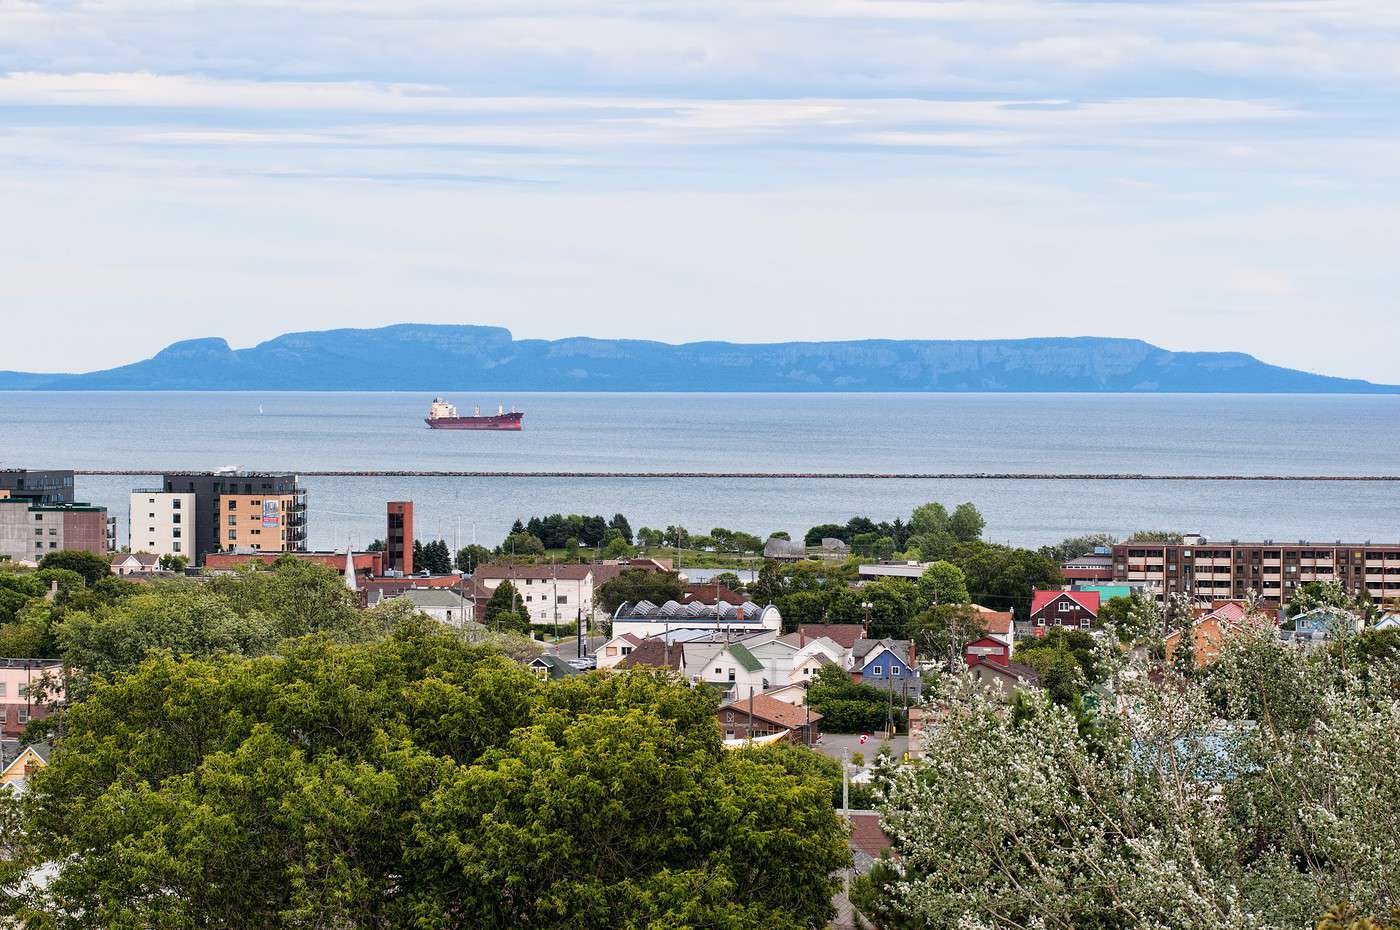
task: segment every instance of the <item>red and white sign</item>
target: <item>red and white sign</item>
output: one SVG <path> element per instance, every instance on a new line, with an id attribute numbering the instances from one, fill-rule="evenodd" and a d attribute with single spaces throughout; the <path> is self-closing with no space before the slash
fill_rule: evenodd
<path id="1" fill-rule="evenodd" d="M 867 733 L 861 735 L 858 741 L 860 745 L 864 745 L 869 739 L 870 735 Z"/>

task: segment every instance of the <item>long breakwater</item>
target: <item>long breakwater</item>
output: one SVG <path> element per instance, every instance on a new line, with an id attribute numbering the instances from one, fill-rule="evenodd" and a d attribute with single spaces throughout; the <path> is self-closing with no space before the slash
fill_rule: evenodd
<path id="1" fill-rule="evenodd" d="M 304 477 L 504 478 L 581 479 L 766 479 L 789 480 L 895 480 L 1122 481 L 1361 482 L 1400 482 L 1400 475 L 1164 474 L 1126 473 L 922 472 L 810 472 L 674 471 L 495 471 L 473 470 L 329 470 L 265 469 L 271 472 L 294 473 Z M 185 469 L 77 469 L 76 474 L 87 476 L 142 476 L 192 473 Z"/>

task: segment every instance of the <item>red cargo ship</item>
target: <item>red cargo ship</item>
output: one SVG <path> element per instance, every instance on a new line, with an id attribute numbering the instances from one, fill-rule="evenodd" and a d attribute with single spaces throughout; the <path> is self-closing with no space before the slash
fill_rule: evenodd
<path id="1" fill-rule="evenodd" d="M 523 413 L 515 411 L 506 412 L 503 406 L 498 409 L 498 414 L 482 416 L 478 406 L 473 416 L 459 416 L 456 407 L 437 396 L 431 404 L 429 414 L 424 420 L 431 429 L 492 430 L 518 431 L 522 429 Z"/>

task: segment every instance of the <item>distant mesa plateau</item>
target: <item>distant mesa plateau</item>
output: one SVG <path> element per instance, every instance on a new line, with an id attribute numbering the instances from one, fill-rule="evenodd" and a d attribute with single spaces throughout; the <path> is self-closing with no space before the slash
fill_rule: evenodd
<path id="1" fill-rule="evenodd" d="M 341 329 L 286 334 L 246 349 L 232 349 L 222 337 L 177 341 L 148 360 L 85 374 L 0 372 L 0 390 L 130 391 L 492 391 L 591 392 L 1120 392 L 1397 394 L 1400 386 L 1322 375 L 1271 365 L 1243 352 L 1172 352 L 1135 339 L 1084 337 L 973 340 L 870 340 L 749 344 L 713 341 L 675 344 L 644 340 L 577 337 L 554 340 L 515 339 L 508 329 L 493 326 L 402 324 L 372 329 Z"/>

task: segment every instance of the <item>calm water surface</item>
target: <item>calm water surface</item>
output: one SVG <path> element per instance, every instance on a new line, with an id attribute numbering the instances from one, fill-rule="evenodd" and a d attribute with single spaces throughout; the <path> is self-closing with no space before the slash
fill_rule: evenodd
<path id="1" fill-rule="evenodd" d="M 465 413 L 477 402 L 488 412 L 500 402 L 526 411 L 521 433 L 430 431 L 422 423 L 429 398 L 418 394 L 306 393 L 0 393 L 0 465 L 130 469 L 226 467 L 287 470 L 384 469 L 654 471 L 1101 472 L 1275 474 L 1400 474 L 1400 397 L 1209 395 L 853 395 L 537 394 L 451 398 Z M 890 519 L 927 500 L 975 501 L 987 517 L 989 537 L 1032 546 L 1088 531 L 1128 532 L 1147 527 L 1197 530 L 1218 537 L 1399 539 L 1396 484 L 1349 483 L 721 480 L 309 478 L 311 546 L 329 548 L 382 535 L 382 503 L 389 499 L 414 499 L 421 535 L 496 543 L 516 517 L 549 511 L 627 513 L 636 526 L 679 522 L 697 531 L 722 526 L 763 534 L 863 514 Z M 79 495 L 108 506 L 124 525 L 128 491 L 143 479 L 81 477 Z"/>

